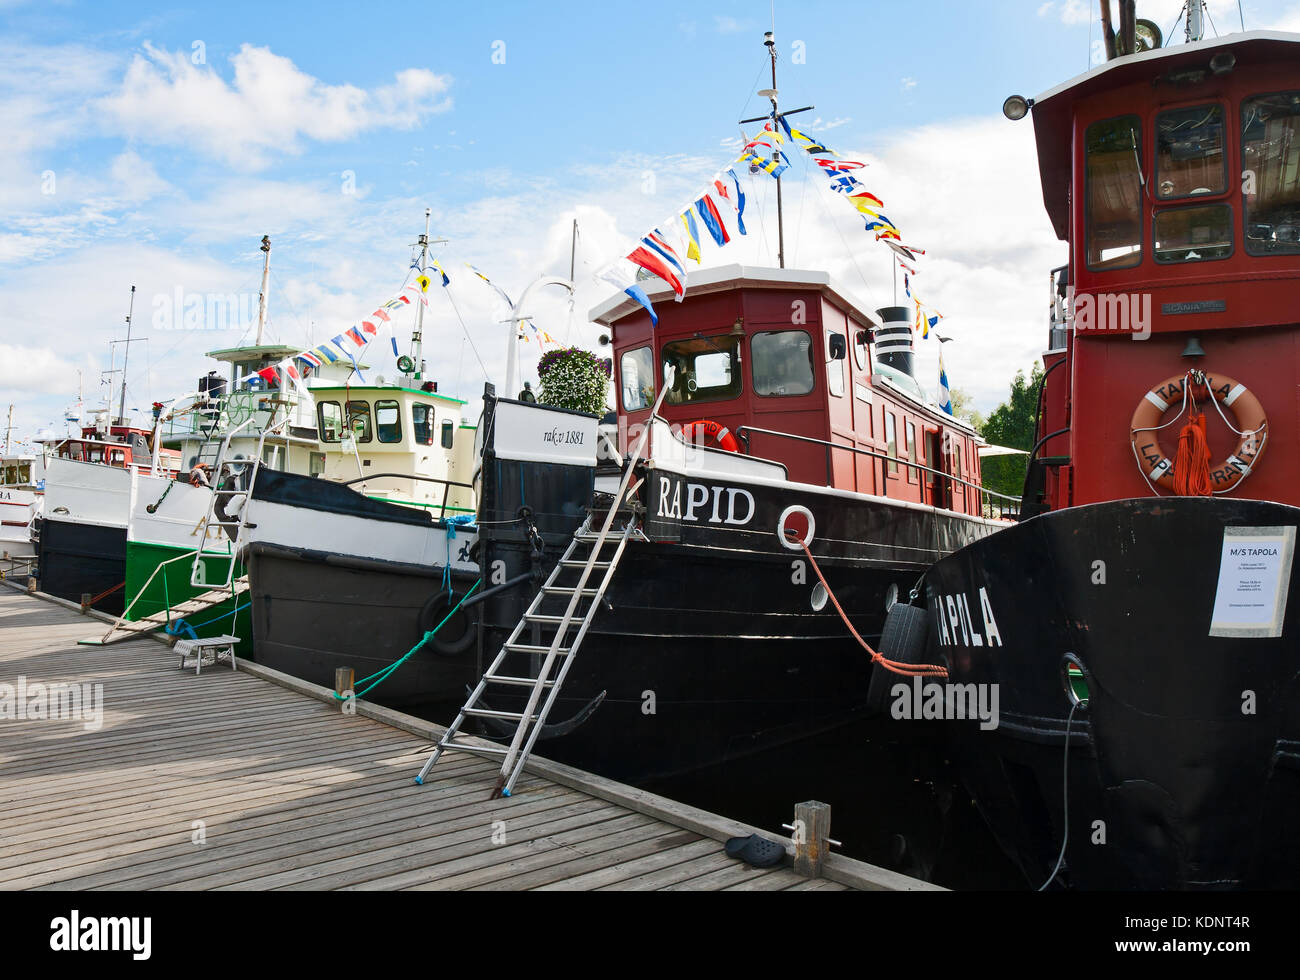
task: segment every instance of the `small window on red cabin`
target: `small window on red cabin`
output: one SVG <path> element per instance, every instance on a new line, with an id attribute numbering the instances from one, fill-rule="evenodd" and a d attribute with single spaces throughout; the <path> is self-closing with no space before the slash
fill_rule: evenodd
<path id="1" fill-rule="evenodd" d="M 625 352 L 620 359 L 620 386 L 624 412 L 632 412 L 652 407 L 656 396 L 653 354 L 651 347 L 647 346 Z"/>
<path id="2" fill-rule="evenodd" d="M 888 464 L 888 473 L 893 474 L 899 473 L 898 456 L 898 448 L 896 434 L 896 419 L 895 414 L 886 410 L 884 416 L 887 451 L 887 455 L 891 458 Z"/>
<path id="3" fill-rule="evenodd" d="M 1300 90 L 1285 93 L 1257 96 L 1245 101 L 1242 106 L 1242 151 L 1243 155 L 1246 251 L 1253 256 L 1300 254 Z"/>
<path id="4" fill-rule="evenodd" d="M 1224 203 L 1164 210 L 1157 214 L 1154 221 L 1154 253 L 1156 261 L 1162 264 L 1186 263 L 1224 259 L 1232 256 L 1234 223 L 1231 206 Z"/>
<path id="5" fill-rule="evenodd" d="M 785 397 L 808 395 L 815 389 L 815 379 L 811 335 L 803 331 L 756 333 L 751 340 L 751 370 L 755 393 L 762 397 Z"/>
<path id="6" fill-rule="evenodd" d="M 709 337 L 699 337 L 667 344 L 663 348 L 662 358 L 665 364 L 675 368 L 674 382 L 666 397 L 667 403 L 671 405 L 729 400 L 739 397 L 743 391 L 740 363 L 740 338 L 728 333 Z"/>
<path id="7" fill-rule="evenodd" d="M 867 372 L 869 368 L 869 331 L 865 328 L 861 328 L 854 326 L 853 331 L 854 344 L 853 342 L 854 358 L 859 371 Z"/>
<path id="8" fill-rule="evenodd" d="M 828 388 L 829 394 L 834 397 L 843 397 L 846 391 L 845 372 L 847 364 L 847 355 L 846 350 L 843 346 L 844 340 L 843 334 L 835 332 L 829 332 L 826 336 L 826 357 Z M 833 354 L 832 349 L 837 337 L 839 341 L 841 357 L 837 359 Z"/>
<path id="9" fill-rule="evenodd" d="M 1156 126 L 1156 187 L 1158 197 L 1162 200 L 1221 194 L 1227 191 L 1228 166 L 1225 148 L 1223 108 L 1217 104 L 1170 110 L 1158 114 Z"/>
<path id="10" fill-rule="evenodd" d="M 1089 270 L 1103 270 L 1127 268 L 1140 264 L 1143 241 L 1143 206 L 1140 122 L 1137 116 L 1126 116 L 1093 124 L 1086 131 L 1086 259 Z"/>
<path id="11" fill-rule="evenodd" d="M 906 423 L 906 431 L 908 458 L 914 464 L 918 462 L 918 453 L 917 432 L 915 424 L 910 421 Z M 908 475 L 909 482 L 914 483 L 918 482 L 919 474 L 919 470 L 915 468 L 909 468 Z"/>

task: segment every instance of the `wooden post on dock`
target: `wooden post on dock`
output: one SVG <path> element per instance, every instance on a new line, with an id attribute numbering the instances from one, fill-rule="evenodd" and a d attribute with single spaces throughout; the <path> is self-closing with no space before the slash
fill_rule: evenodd
<path id="1" fill-rule="evenodd" d="M 39 581 L 33 576 L 28 576 L 27 583 L 27 592 L 30 594 L 36 594 L 39 590 Z"/>
<path id="2" fill-rule="evenodd" d="M 81 611 L 83 615 L 86 613 L 89 608 L 91 603 L 92 595 L 88 593 L 81 593 L 80 603 Z"/>
<path id="3" fill-rule="evenodd" d="M 820 802 L 813 801 L 798 804 L 795 809 L 794 835 L 795 851 L 794 869 L 797 873 L 814 878 L 821 877 L 824 864 L 830 845 L 831 806 Z"/>
<path id="4" fill-rule="evenodd" d="M 340 667 L 335 669 L 335 692 L 338 697 L 342 698 L 349 692 L 354 691 L 354 668 Z"/>

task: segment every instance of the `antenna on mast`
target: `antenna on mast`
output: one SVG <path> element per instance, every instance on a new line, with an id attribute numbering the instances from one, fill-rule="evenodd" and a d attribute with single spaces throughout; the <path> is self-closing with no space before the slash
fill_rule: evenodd
<path id="1" fill-rule="evenodd" d="M 118 425 L 126 425 L 126 420 L 124 410 L 127 375 L 127 366 L 130 348 L 134 298 L 136 287 L 132 285 L 130 291 L 129 311 L 126 320 L 127 328 L 122 375 L 118 419 Z"/>
<path id="2" fill-rule="evenodd" d="M 425 302 L 423 301 L 417 306 L 416 323 L 411 342 L 410 370 L 402 373 L 412 375 L 415 381 L 422 381 L 425 364 L 422 355 L 422 333 Z M 417 244 L 420 250 L 418 269 L 421 277 L 427 277 L 427 265 L 429 244 L 445 244 L 448 240 L 443 238 L 431 240 L 429 236 L 431 215 L 431 208 L 426 207 L 425 216 L 426 221 L 424 233 L 420 235 Z M 426 291 L 422 283 L 422 294 Z"/>
<path id="3" fill-rule="evenodd" d="M 767 47 L 771 64 L 771 89 L 760 90 L 757 94 L 770 100 L 772 110 L 768 115 L 739 121 L 740 125 L 759 122 L 770 122 L 774 130 L 779 132 L 780 121 L 787 116 L 813 110 L 813 105 L 782 113 L 779 109 L 776 70 L 776 56 L 774 31 L 765 32 L 764 46 Z M 778 239 L 778 264 L 780 268 L 785 268 L 784 249 L 782 191 L 781 177 L 776 175 Z M 779 161 L 779 150 L 773 149 L 773 162 Z"/>
<path id="4" fill-rule="evenodd" d="M 264 254 L 264 265 L 259 296 L 259 307 L 257 331 L 255 342 L 256 347 L 262 345 L 266 317 L 271 243 L 269 237 L 264 235 L 260 247 Z"/>

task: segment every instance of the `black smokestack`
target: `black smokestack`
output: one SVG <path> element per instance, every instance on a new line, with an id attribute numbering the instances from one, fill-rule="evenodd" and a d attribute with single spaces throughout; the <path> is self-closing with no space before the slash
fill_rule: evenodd
<path id="1" fill-rule="evenodd" d="M 912 310 L 906 307 L 886 307 L 876 310 L 882 324 L 873 331 L 876 360 L 914 378 L 914 354 L 912 328 Z"/>

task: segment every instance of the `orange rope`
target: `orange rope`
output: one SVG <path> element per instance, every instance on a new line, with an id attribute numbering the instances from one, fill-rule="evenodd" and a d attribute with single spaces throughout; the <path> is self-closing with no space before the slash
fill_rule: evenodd
<path id="1" fill-rule="evenodd" d="M 1178 496 L 1212 496 L 1213 490 L 1210 473 L 1210 452 L 1207 439 L 1205 415 L 1194 410 L 1181 432 L 1174 465 L 1174 490 Z"/>
<path id="2" fill-rule="evenodd" d="M 853 626 L 821 572 L 819 567 L 807 544 L 799 541 L 819 580 L 847 628 L 863 649 L 871 655 L 872 661 L 891 673 L 905 677 L 941 677 L 946 679 L 949 675 L 947 669 L 940 666 L 903 664 L 892 661 L 870 647 Z M 791 541 L 797 541 L 797 533 L 787 529 L 786 534 Z"/>

